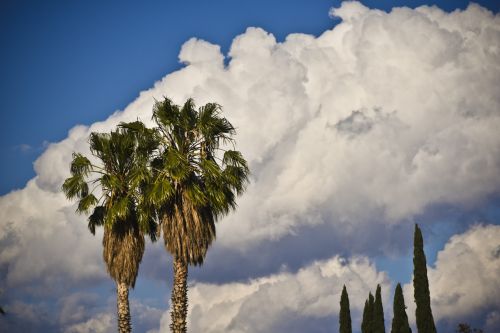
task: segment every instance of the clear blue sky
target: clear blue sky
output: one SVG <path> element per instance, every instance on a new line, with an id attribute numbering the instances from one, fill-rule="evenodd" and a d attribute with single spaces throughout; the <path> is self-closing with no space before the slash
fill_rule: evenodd
<path id="1" fill-rule="evenodd" d="M 191 37 L 197 37 L 222 46 L 225 54 L 233 38 L 250 26 L 259 26 L 272 33 L 280 40 L 290 33 L 297 32 L 317 34 L 331 27 L 334 23 L 327 13 L 329 8 L 338 5 L 339 1 L 318 0 L 268 1 L 263 0 L 163 1 L 30 1 L 2 0 L 0 4 L 0 104 L 2 127 L 0 145 L 4 162 L 1 163 L 0 194 L 4 194 L 15 188 L 22 188 L 27 180 L 34 176 L 32 164 L 48 142 L 56 142 L 66 137 L 68 130 L 77 124 L 88 124 L 104 119 L 116 110 L 121 109 L 134 99 L 140 91 L 150 87 L 158 79 L 180 67 L 177 57 L 181 45 Z M 467 7 L 468 1 L 414 1 L 363 1 L 368 7 L 389 10 L 393 7 L 402 5 L 414 7 L 424 4 L 436 4 L 447 10 Z M 499 1 L 477 1 L 498 13 Z"/>

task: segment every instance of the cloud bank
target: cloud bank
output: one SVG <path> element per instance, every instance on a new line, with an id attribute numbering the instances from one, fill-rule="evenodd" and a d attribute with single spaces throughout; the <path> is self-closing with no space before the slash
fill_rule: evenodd
<path id="1" fill-rule="evenodd" d="M 340 296 L 344 283 L 349 291 L 351 313 L 356 326 L 358 326 L 365 300 L 370 290 L 373 294 L 377 284 L 381 284 L 384 292 L 383 299 L 387 302 L 390 288 L 390 281 L 385 273 L 378 272 L 373 264 L 365 257 L 354 257 L 349 260 L 336 256 L 327 260 L 314 262 L 294 273 L 286 271 L 245 282 L 236 282 L 219 285 L 203 283 L 195 283 L 190 289 L 189 332 L 226 332 L 230 333 L 243 332 L 313 332 L 330 332 L 337 324 L 332 320 L 338 313 Z M 167 331 L 170 317 L 167 311 L 162 318 L 160 332 Z M 307 326 L 307 319 L 319 321 L 327 320 L 328 326 Z"/>
<path id="2" fill-rule="evenodd" d="M 460 318 L 462 322 L 471 321 L 476 321 L 489 332 L 494 332 L 500 329 L 499 313 L 500 305 L 500 240 L 500 225 L 476 225 L 464 233 L 452 237 L 438 254 L 435 266 L 428 269 L 428 274 L 433 314 L 436 320 L 441 320 L 449 323 L 450 330 L 456 328 L 456 319 Z M 413 300 L 413 286 L 409 284 L 404 287 L 406 300 Z M 414 322 L 414 303 L 409 303 L 409 316 Z"/>
<path id="3" fill-rule="evenodd" d="M 123 110 L 116 112 L 104 121 L 71 129 L 66 140 L 51 144 L 35 163 L 36 177 L 23 189 L 0 197 L 0 207 L 3 217 L 0 227 L 0 285 L 10 303 L 19 295 L 60 297 L 76 286 L 92 285 L 107 280 L 101 261 L 100 236 L 93 237 L 87 232 L 83 217 L 74 215 L 74 205 L 62 197 L 60 187 L 69 170 L 72 151 L 88 153 L 87 136 L 93 131 L 108 131 L 121 121 L 149 120 L 154 100 L 167 96 L 179 103 L 192 96 L 199 105 L 212 101 L 220 102 L 227 117 L 237 128 L 238 147 L 249 161 L 252 172 L 251 183 L 236 212 L 218 223 L 219 237 L 213 251 L 238 258 L 257 253 L 263 245 L 272 250 L 266 257 L 267 276 L 281 281 L 276 272 L 286 259 L 287 248 L 276 248 L 285 245 L 314 247 L 314 238 L 301 238 L 305 229 L 338 240 L 321 258 L 330 257 L 335 253 L 374 255 L 385 241 L 395 239 L 401 248 L 409 245 L 393 236 L 397 229 L 432 206 L 474 207 L 489 196 L 497 194 L 500 187 L 500 97 L 497 91 L 500 84 L 500 17 L 472 3 L 466 10 L 446 13 L 436 7 L 396 8 L 389 13 L 370 9 L 357 2 L 343 2 L 340 8 L 332 9 L 331 14 L 341 22 L 320 35 L 292 34 L 279 43 L 273 35 L 259 28 L 250 28 L 232 41 L 227 67 L 219 46 L 194 38 L 183 45 L 178 59 L 187 66 L 167 75 Z M 305 271 L 312 268 L 304 263 L 317 259 L 315 250 L 296 255 Z M 241 285 L 242 294 L 265 289 L 266 282 L 252 280 L 249 287 Z M 490 322 L 498 322 L 499 315 L 491 314 Z M 218 279 L 207 273 L 198 279 Z M 273 257 L 274 251 L 282 253 L 283 257 Z M 238 320 L 242 326 L 251 317 Z M 263 290 L 259 297 L 268 298 Z M 105 325 L 107 317 L 99 317 Z M 285 242 L 292 237 L 296 243 Z M 206 325 L 201 321 L 191 325 Z M 84 330 L 85 325 L 73 329 Z"/>

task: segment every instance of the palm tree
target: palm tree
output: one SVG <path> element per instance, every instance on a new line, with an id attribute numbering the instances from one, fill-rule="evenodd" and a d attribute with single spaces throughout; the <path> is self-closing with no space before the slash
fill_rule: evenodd
<path id="1" fill-rule="evenodd" d="M 134 287 L 145 245 L 144 234 L 148 233 L 155 241 L 156 225 L 153 218 L 149 215 L 141 196 L 148 173 L 145 162 L 148 157 L 147 143 L 139 140 L 137 135 L 126 129 L 121 128 L 109 133 L 92 133 L 89 140 L 91 154 L 98 159 L 96 165 L 82 154 L 74 153 L 70 168 L 71 176 L 65 180 L 62 189 L 68 199 L 78 199 L 78 206 L 76 211 L 81 214 L 88 214 L 92 211 L 88 218 L 88 227 L 91 233 L 95 235 L 96 226 L 104 226 L 103 245 L 103 257 L 109 274 L 116 282 L 117 292 L 118 332 L 123 333 L 131 331 L 130 314 L 128 296 L 129 288 Z"/>
<path id="2" fill-rule="evenodd" d="M 175 105 L 167 98 L 160 102 L 156 102 L 153 109 L 153 119 L 156 124 L 153 136 L 157 144 L 157 148 L 150 161 L 153 177 L 146 193 L 146 202 L 156 208 L 155 213 L 159 218 L 166 250 L 172 254 L 174 277 L 171 299 L 171 330 L 175 333 L 186 333 L 187 299 L 187 285 L 188 265 L 201 265 L 209 247 L 215 238 L 216 234 L 215 222 L 236 207 L 236 196 L 243 193 L 249 174 L 247 163 L 240 152 L 233 149 L 222 149 L 229 146 L 234 147 L 234 139 L 235 129 L 227 119 L 221 116 L 221 107 L 215 103 L 209 103 L 197 109 L 192 99 L 188 99 L 182 107 Z M 148 131 L 142 123 L 137 123 L 121 125 L 142 133 Z"/>

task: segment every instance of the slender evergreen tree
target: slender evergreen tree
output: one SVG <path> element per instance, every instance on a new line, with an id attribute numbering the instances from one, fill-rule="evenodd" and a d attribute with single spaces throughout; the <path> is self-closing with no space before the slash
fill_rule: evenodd
<path id="1" fill-rule="evenodd" d="M 365 303 L 363 311 L 361 326 L 361 333 L 369 333 L 368 321 L 369 321 L 368 317 L 368 313 L 369 303 L 368 299 L 364 301 L 366 302 Z"/>
<path id="2" fill-rule="evenodd" d="M 436 333 L 436 330 L 431 308 L 430 299 L 429 285 L 427 276 L 426 259 L 423 246 L 423 239 L 421 231 L 417 224 L 415 225 L 414 240 L 414 256 L 413 260 L 414 266 L 414 275 L 413 279 L 414 289 L 414 297 L 416 305 L 416 324 L 419 333 Z"/>
<path id="3" fill-rule="evenodd" d="M 400 283 L 398 283 L 395 292 L 394 296 L 393 311 L 394 317 L 393 317 L 391 333 L 411 333 L 411 329 L 408 322 L 408 318 L 405 310 L 406 308 L 403 295 L 402 289 Z"/>
<path id="4" fill-rule="evenodd" d="M 385 327 L 384 318 L 383 307 L 381 297 L 381 288 L 379 284 L 377 286 L 374 304 L 373 307 L 373 327 L 372 332 L 375 333 L 385 333 Z"/>
<path id="5" fill-rule="evenodd" d="M 373 333 L 373 316 L 374 302 L 374 298 L 370 291 L 368 299 L 365 302 L 361 327 L 361 332 L 364 333 Z"/>
<path id="6" fill-rule="evenodd" d="M 344 284 L 341 296 L 340 304 L 339 323 L 339 332 L 342 333 L 352 333 L 352 328 L 350 312 L 349 300 L 347 291 L 345 286 Z"/>

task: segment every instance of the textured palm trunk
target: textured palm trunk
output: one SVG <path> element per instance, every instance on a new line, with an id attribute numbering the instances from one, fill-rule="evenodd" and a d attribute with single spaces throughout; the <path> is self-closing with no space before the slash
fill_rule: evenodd
<path id="1" fill-rule="evenodd" d="M 117 286 L 117 301 L 118 323 L 118 333 L 131 333 L 131 318 L 130 313 L 128 296 L 129 290 L 127 284 L 118 281 Z"/>
<path id="2" fill-rule="evenodd" d="M 171 300 L 171 321 L 170 328 L 172 333 L 183 333 L 187 332 L 186 322 L 187 312 L 187 284 L 188 266 L 180 259 L 176 257 L 173 262 L 174 279 Z"/>

